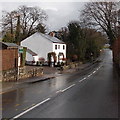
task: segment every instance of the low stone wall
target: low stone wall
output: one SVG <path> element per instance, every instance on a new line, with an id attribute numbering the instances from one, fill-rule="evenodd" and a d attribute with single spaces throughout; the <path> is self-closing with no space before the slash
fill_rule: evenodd
<path id="1" fill-rule="evenodd" d="M 17 79 L 17 72 L 18 70 L 14 68 L 15 69 L 5 70 L 7 71 L 2 71 L 2 80 L 3 82 L 10 81 L 16 81 Z"/>
<path id="2" fill-rule="evenodd" d="M 24 68 L 21 68 L 20 70 L 18 79 L 23 79 L 31 77 L 43 75 L 43 68 L 41 67 L 39 68 L 35 68 L 27 71 L 26 72 Z"/>
<path id="3" fill-rule="evenodd" d="M 43 75 L 43 68 L 35 68 L 30 70 L 26 72 L 24 69 L 24 66 L 23 68 L 19 68 L 19 72 L 18 73 L 18 69 L 13 69 L 5 71 L 2 71 L 2 75 L 1 73 L 2 77 L 0 78 L 2 78 L 2 82 L 14 81 L 18 81 L 18 80 L 27 78 L 37 76 Z"/>
<path id="4" fill-rule="evenodd" d="M 25 70 L 25 68 L 24 67 L 20 67 L 18 72 L 18 69 L 13 69 L 5 71 L 2 72 L 2 81 L 4 82 L 13 81 L 17 81 L 23 79 L 32 77 L 36 76 L 40 76 L 43 75 L 43 68 L 42 67 L 34 68 L 29 70 Z M 63 70 L 73 69 L 78 67 L 83 63 L 81 62 L 72 62 L 68 65 L 64 65 L 63 68 Z"/>
<path id="5" fill-rule="evenodd" d="M 82 64 L 84 63 L 81 62 L 72 62 L 68 65 L 64 65 L 63 67 L 63 70 L 72 69 L 77 67 L 81 65 Z"/>

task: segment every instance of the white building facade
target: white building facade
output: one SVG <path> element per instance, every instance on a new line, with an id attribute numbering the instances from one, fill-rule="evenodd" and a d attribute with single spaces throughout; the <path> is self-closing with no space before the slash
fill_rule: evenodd
<path id="1" fill-rule="evenodd" d="M 56 62 L 62 62 L 64 58 L 65 60 L 66 56 L 66 44 L 62 41 L 56 38 L 49 35 L 43 34 L 38 32 L 25 39 L 21 42 L 21 46 L 26 47 L 32 51 L 37 54 L 38 58 L 38 62 L 39 60 L 39 58 L 44 58 L 47 63 L 48 60 L 48 53 L 50 53 L 54 52 L 56 55 Z M 27 60 L 25 61 L 31 61 L 31 56 L 30 58 L 28 54 L 26 54 L 26 56 Z"/>
<path id="2" fill-rule="evenodd" d="M 57 60 L 57 62 L 62 62 L 62 58 L 66 58 L 66 44 L 54 43 L 53 44 L 53 52 L 57 53 L 56 54 Z"/>

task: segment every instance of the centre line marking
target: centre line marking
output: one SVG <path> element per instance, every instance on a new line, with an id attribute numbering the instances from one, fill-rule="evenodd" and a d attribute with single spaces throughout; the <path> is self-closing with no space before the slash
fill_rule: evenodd
<path id="1" fill-rule="evenodd" d="M 68 87 L 60 91 L 63 92 L 69 89 L 74 86 L 76 85 L 74 84 L 73 84 Z"/>
<path id="2" fill-rule="evenodd" d="M 56 93 L 58 93 L 62 91 L 63 90 L 60 90 L 56 91 Z"/>
<path id="3" fill-rule="evenodd" d="M 85 80 L 86 79 L 88 79 L 86 77 L 82 79 L 78 82 L 81 82 Z"/>
<path id="4" fill-rule="evenodd" d="M 85 80 L 83 80 L 78 81 L 81 82 Z"/>
<path id="5" fill-rule="evenodd" d="M 9 120 L 13 120 L 17 118 L 18 118 L 28 112 L 37 107 L 50 100 L 50 98 L 48 98 L 46 99 L 32 107 L 17 115 L 11 119 Z"/>
<path id="6" fill-rule="evenodd" d="M 89 77 L 93 75 L 91 74 L 89 75 L 87 76 Z"/>
<path id="7" fill-rule="evenodd" d="M 95 71 L 94 71 L 93 74 L 97 72 Z"/>

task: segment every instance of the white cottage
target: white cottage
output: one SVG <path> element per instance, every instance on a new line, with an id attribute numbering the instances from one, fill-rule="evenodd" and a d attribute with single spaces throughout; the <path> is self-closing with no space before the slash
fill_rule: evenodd
<path id="1" fill-rule="evenodd" d="M 48 61 L 48 57 L 50 53 L 55 53 L 55 56 L 56 60 L 55 60 L 56 63 L 64 61 L 66 57 L 66 44 L 64 42 L 53 36 L 44 34 L 37 32 L 36 33 L 25 39 L 21 42 L 21 45 L 25 47 L 27 47 L 27 49 L 30 49 L 27 51 L 31 51 L 29 50 L 33 51 L 36 56 L 37 54 L 36 58 L 39 58 L 35 60 L 38 61 L 39 61 L 40 58 L 44 58 L 47 63 Z M 31 61 L 32 60 L 30 55 L 29 54 L 30 52 L 26 54 L 27 61 Z M 55 61 L 54 60 L 53 61 L 54 57 L 52 55 L 51 58 L 51 62 Z"/>

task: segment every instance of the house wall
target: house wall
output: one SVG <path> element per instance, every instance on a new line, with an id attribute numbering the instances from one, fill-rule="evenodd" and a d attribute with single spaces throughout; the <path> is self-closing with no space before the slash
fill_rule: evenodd
<path id="1" fill-rule="evenodd" d="M 52 50 L 53 45 L 52 47 L 52 41 L 51 43 L 48 39 L 47 41 L 46 38 L 42 37 L 39 33 L 35 33 L 35 34 L 29 37 L 21 42 L 21 45 L 30 49 L 37 54 L 38 54 L 38 57 L 42 57 L 46 60 L 44 61 L 47 61 L 47 55 L 50 51 L 51 53 L 53 49 Z"/>
<path id="2" fill-rule="evenodd" d="M 54 43 L 53 44 L 53 52 L 55 52 L 57 57 L 57 63 L 58 61 L 58 56 L 61 51 L 64 55 L 64 58 L 66 58 L 66 44 Z M 55 44 L 56 46 L 57 44 L 57 49 L 55 49 Z M 65 49 L 63 49 L 63 44 L 65 47 Z M 60 48 L 58 48 L 59 44 L 60 46 Z"/>
<path id="3" fill-rule="evenodd" d="M 26 61 L 33 61 L 33 56 L 27 52 L 26 53 Z"/>
<path id="4" fill-rule="evenodd" d="M 2 57 L 1 55 L 2 59 L 2 69 L 0 66 L 0 71 L 3 70 L 7 70 L 15 68 L 19 67 L 18 66 L 18 49 L 4 49 L 4 50 L 0 50 L 1 51 L 2 51 L 2 55 L 1 53 Z"/>

